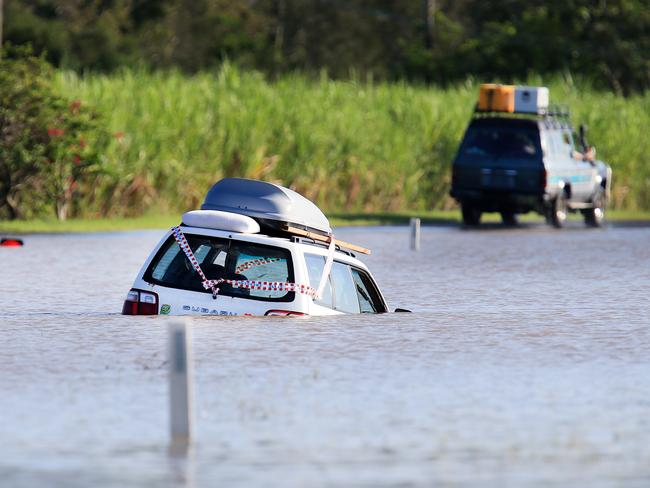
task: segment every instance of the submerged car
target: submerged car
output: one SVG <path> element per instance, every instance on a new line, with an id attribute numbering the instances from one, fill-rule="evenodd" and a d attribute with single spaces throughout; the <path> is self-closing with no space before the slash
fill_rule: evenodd
<path id="1" fill-rule="evenodd" d="M 327 218 L 313 203 L 292 190 L 266 182 L 228 177 L 216 183 L 207 194 L 202 209 L 185 213 L 179 226 L 167 232 L 145 262 L 125 300 L 122 313 L 128 315 L 244 315 L 261 316 L 324 315 L 348 313 L 381 313 L 389 311 L 386 301 L 367 267 L 352 252 L 370 252 L 364 248 L 334 239 Z"/>
<path id="2" fill-rule="evenodd" d="M 611 167 L 595 158 L 595 150 L 587 145 L 585 138 L 586 127 L 581 126 L 578 138 L 574 132 L 567 109 L 548 106 L 548 90 L 544 87 L 517 87 L 498 85 L 482 85 L 478 105 L 464 136 L 453 164 L 451 194 L 461 205 L 463 223 L 470 226 L 478 225 L 483 212 L 499 212 L 505 224 L 516 224 L 516 215 L 533 211 L 545 216 L 548 223 L 558 228 L 564 226 L 568 212 L 581 212 L 588 226 L 601 226 L 604 220 L 605 210 L 609 198 L 612 175 Z M 580 148 L 575 145 L 576 137 L 580 142 Z"/>

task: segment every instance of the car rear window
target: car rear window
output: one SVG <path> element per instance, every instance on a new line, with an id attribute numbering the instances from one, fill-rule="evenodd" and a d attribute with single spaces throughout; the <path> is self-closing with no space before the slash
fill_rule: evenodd
<path id="1" fill-rule="evenodd" d="M 467 132 L 460 150 L 461 155 L 466 156 L 521 159 L 535 159 L 540 157 L 541 151 L 538 132 L 532 129 L 509 127 L 471 127 Z"/>
<path id="2" fill-rule="evenodd" d="M 189 234 L 184 234 L 203 272 L 208 279 L 248 280 L 274 282 L 293 282 L 294 278 L 290 251 L 286 249 L 241 241 Z M 153 259 L 144 276 L 146 281 L 168 287 L 207 293 L 212 292 L 203 288 L 200 277 L 174 239 L 171 235 Z M 250 299 L 273 301 L 293 301 L 295 292 L 267 290 L 251 290 L 233 287 L 224 283 L 219 286 L 219 294 Z"/>

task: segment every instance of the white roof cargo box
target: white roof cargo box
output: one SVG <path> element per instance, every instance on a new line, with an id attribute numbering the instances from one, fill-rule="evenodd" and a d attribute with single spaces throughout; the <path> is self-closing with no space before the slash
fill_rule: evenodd
<path id="1" fill-rule="evenodd" d="M 539 87 L 517 86 L 515 90 L 514 112 L 519 113 L 532 113 L 537 114 L 546 113 L 549 103 L 549 91 L 547 87 Z"/>
<path id="2" fill-rule="evenodd" d="M 215 210 L 245 215 L 254 219 L 260 224 L 263 232 L 272 229 L 281 230 L 288 225 L 325 234 L 331 234 L 331 228 L 328 220 L 322 212 L 315 204 L 296 192 L 282 186 L 262 181 L 237 178 L 225 178 L 214 184 L 207 194 L 201 210 Z"/>

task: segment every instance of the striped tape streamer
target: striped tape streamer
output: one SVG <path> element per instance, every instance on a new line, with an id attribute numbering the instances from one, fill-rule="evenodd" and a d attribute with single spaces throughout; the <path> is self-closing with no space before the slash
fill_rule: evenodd
<path id="1" fill-rule="evenodd" d="M 216 300 L 219 290 L 219 285 L 225 283 L 235 288 L 239 288 L 260 291 L 276 291 L 295 292 L 307 295 L 313 297 L 317 297 L 317 290 L 308 285 L 285 282 L 276 282 L 249 280 L 232 280 L 226 279 L 208 280 L 195 257 L 180 227 L 177 226 L 172 228 L 172 232 L 177 243 L 188 259 L 195 270 L 202 280 L 202 286 L 207 290 L 211 290 Z M 260 262 L 266 259 L 273 260 L 267 262 L 272 262 L 280 258 L 263 258 L 243 263 L 244 265 L 258 261 L 262 264 L 267 264 Z M 259 264 L 254 264 L 249 267 L 255 266 Z"/>
<path id="2" fill-rule="evenodd" d="M 240 274 L 247 270 L 257 266 L 261 266 L 267 264 L 280 261 L 283 259 L 281 258 L 260 258 L 245 262 L 237 266 L 234 273 Z"/>

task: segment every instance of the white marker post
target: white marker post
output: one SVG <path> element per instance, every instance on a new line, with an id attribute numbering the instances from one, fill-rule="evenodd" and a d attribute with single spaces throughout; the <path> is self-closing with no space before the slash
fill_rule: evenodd
<path id="1" fill-rule="evenodd" d="M 410 218 L 410 245 L 411 249 L 416 251 L 420 249 L 420 222 L 421 224 L 420 218 Z"/>
<path id="2" fill-rule="evenodd" d="M 193 405 L 192 370 L 192 345 L 191 322 L 188 318 L 171 322 L 168 327 L 169 335 L 169 366 L 170 421 L 171 447 L 186 448 L 190 445 L 192 439 L 193 423 L 192 409 Z"/>

